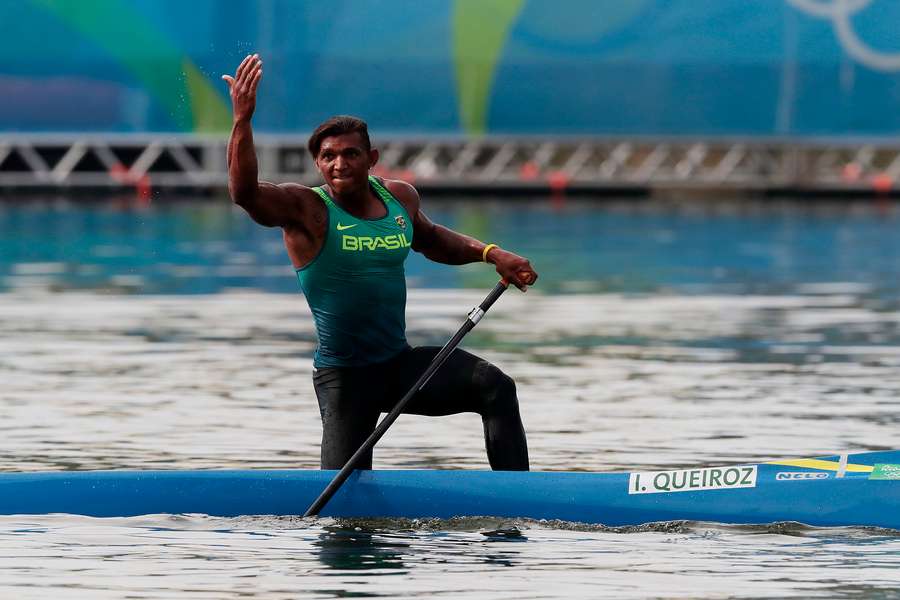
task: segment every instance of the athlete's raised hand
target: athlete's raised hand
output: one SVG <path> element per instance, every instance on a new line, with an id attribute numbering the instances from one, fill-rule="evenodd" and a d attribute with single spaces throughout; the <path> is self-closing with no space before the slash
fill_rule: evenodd
<path id="1" fill-rule="evenodd" d="M 257 53 L 247 56 L 238 67 L 234 77 L 223 74 L 222 79 L 228 84 L 233 108 L 233 115 L 235 120 L 249 120 L 252 116 L 255 109 L 257 89 L 262 76 L 262 61 Z"/>

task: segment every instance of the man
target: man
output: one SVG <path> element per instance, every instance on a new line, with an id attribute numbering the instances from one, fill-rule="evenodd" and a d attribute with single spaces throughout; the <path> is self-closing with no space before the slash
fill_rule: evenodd
<path id="1" fill-rule="evenodd" d="M 251 124 L 263 63 L 256 54 L 244 58 L 234 76 L 222 76 L 229 86 L 233 109 L 233 127 L 228 147 L 229 187 L 233 200 L 261 225 L 282 228 L 284 242 L 315 320 L 318 337 L 313 380 L 323 424 L 321 468 L 340 469 L 373 431 L 381 412 L 387 412 L 409 390 L 440 349 L 436 347 L 410 348 L 405 337 L 406 284 L 403 264 L 410 248 L 441 264 L 464 264 L 483 260 L 494 264 L 498 273 L 524 292 L 538 278 L 527 259 L 433 223 L 421 210 L 418 192 L 406 182 L 369 177 L 369 170 L 378 162 L 378 150 L 371 148 L 366 123 L 353 117 L 334 117 L 318 127 L 309 139 L 309 149 L 326 184 L 315 189 L 292 183 L 278 185 L 259 181 Z M 424 388 L 407 406 L 405 413 L 435 416 L 477 411 L 482 417 L 489 461 L 494 470 L 528 470 L 527 445 L 513 381 L 493 365 L 458 348 Z M 371 452 L 357 467 L 371 469 Z"/>

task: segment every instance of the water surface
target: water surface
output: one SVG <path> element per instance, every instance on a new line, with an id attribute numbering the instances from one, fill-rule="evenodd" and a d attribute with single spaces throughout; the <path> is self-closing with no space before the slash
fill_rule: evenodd
<path id="1" fill-rule="evenodd" d="M 897 447 L 900 347 L 900 249 L 892 207 L 855 204 L 630 203 L 551 205 L 487 203 L 433 206 L 431 218 L 529 255 L 542 277 L 529 294 L 507 292 L 464 343 L 516 378 L 534 469 L 595 471 L 670 468 Z M 310 377 L 315 331 L 275 231 L 259 227 L 223 203 L 179 203 L 150 207 L 51 201 L 0 206 L 0 470 L 248 468 L 316 468 L 320 425 Z M 0 596 L 22 598 L 330 598 L 336 597 L 567 598 L 823 597 L 889 598 L 900 583 L 900 539 L 895 532 L 861 528 L 827 529 L 790 524 L 750 527 L 675 522 L 619 530 L 568 523 L 486 519 L 403 521 L 153 515 L 125 520 L 51 515 L 0 517 Z M 480 421 L 472 414 L 445 418 L 401 417 L 375 451 L 378 468 L 486 468 Z M 410 259 L 409 338 L 414 343 L 443 343 L 490 288 L 495 277 L 485 264 L 453 269 Z"/>

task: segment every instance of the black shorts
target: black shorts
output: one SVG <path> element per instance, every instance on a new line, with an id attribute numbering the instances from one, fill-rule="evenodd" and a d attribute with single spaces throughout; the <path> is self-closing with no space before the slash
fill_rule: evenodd
<path id="1" fill-rule="evenodd" d="M 316 370 L 313 379 L 323 425 L 321 463 L 323 469 L 340 469 L 374 430 L 381 414 L 388 412 L 412 387 L 440 350 L 440 347 L 407 348 L 387 362 L 362 367 L 322 368 Z M 416 394 L 406 406 L 404 413 L 429 416 L 440 416 L 469 412 L 481 414 L 484 423 L 491 467 L 512 470 L 527 470 L 527 448 L 512 380 L 490 363 L 457 347 L 420 392 Z M 372 468 L 371 451 L 357 466 L 362 469 Z"/>

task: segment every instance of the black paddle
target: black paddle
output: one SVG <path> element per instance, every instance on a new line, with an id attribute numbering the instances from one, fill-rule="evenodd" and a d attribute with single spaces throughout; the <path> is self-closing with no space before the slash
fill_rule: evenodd
<path id="1" fill-rule="evenodd" d="M 500 296 L 508 287 L 506 280 L 500 280 L 478 307 L 472 309 L 463 325 L 439 352 L 425 371 L 413 386 L 377 426 L 373 432 L 347 462 L 324 490 L 305 512 L 304 517 L 314 516 L 319 513 L 350 475 L 358 461 L 375 445 L 401 413 L 405 406 L 419 390 L 423 388 L 437 370 L 446 360 L 464 337 L 479 321 Z"/>

